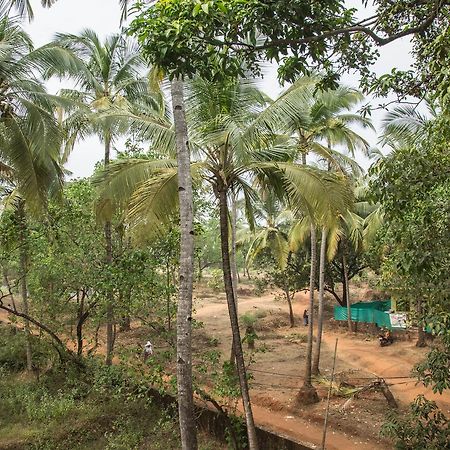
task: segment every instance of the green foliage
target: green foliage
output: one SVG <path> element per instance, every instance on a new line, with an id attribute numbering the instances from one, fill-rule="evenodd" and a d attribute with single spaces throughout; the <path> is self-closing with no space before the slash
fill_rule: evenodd
<path id="1" fill-rule="evenodd" d="M 256 314 L 249 312 L 245 313 L 247 314 L 241 315 L 240 320 L 241 324 L 245 327 L 245 333 L 244 337 L 241 341 L 247 343 L 250 349 L 253 349 L 255 342 L 258 338 L 258 336 L 255 331 L 255 327 L 259 318 Z"/>
<path id="2" fill-rule="evenodd" d="M 207 286 L 212 289 L 216 290 L 220 290 L 223 291 L 224 287 L 223 275 L 223 271 L 220 269 L 212 269 L 210 272 L 210 276 L 207 281 Z"/>
<path id="3" fill-rule="evenodd" d="M 189 0 L 158 1 L 150 6 L 140 3 L 141 13 L 132 23 L 131 30 L 138 37 L 150 62 L 164 68 L 171 77 L 178 75 L 191 76 L 195 74 L 206 78 L 219 79 L 225 76 L 243 75 L 248 68 L 256 75 L 260 74 L 259 63 L 261 59 L 281 61 L 280 76 L 291 81 L 296 75 L 318 67 L 329 72 L 329 82 L 335 81 L 331 68 L 332 62 L 350 68 L 362 68 L 373 60 L 374 53 L 361 36 L 350 37 L 337 34 L 329 39 L 326 46 L 324 40 L 315 38 L 318 34 L 350 26 L 354 21 L 355 9 L 346 9 L 342 0 L 331 0 L 312 6 L 310 2 L 302 0 L 291 1 L 283 0 L 274 2 L 231 0 L 211 0 L 207 1 Z M 339 59 L 329 57 L 338 54 Z"/>
<path id="4" fill-rule="evenodd" d="M 12 326 L 0 326 L 0 368 L 6 369 L 11 371 L 18 372 L 23 370 L 27 367 L 25 344 L 26 340 L 25 333 Z M 55 353 L 46 341 L 35 336 L 31 336 L 31 344 L 33 351 L 33 365 L 38 368 L 44 367 L 55 359 Z"/>
<path id="5" fill-rule="evenodd" d="M 67 333 L 69 324 L 73 333 L 81 322 L 80 334 L 85 338 L 85 350 L 89 343 L 84 330 L 94 324 L 102 323 L 105 319 L 107 292 L 113 292 L 116 317 L 142 317 L 165 331 L 175 316 L 177 287 L 175 281 L 178 264 L 179 231 L 176 226 L 167 227 L 165 234 L 138 249 L 134 248 L 130 240 L 124 236 L 123 227 L 119 226 L 113 230 L 113 245 L 115 258 L 112 265 L 106 264 L 104 256 L 104 231 L 102 225 L 97 223 L 93 208 L 95 192 L 88 180 L 76 180 L 65 185 L 63 202 L 49 202 L 47 221 L 29 220 L 27 241 L 28 257 L 27 280 L 30 300 L 29 310 L 32 317 L 39 317 L 41 322 L 48 325 L 56 333 Z M 14 214 L 6 213 L 0 219 L 0 228 L 5 231 L 0 242 L 0 258 L 3 269 L 7 271 L 13 292 L 17 296 L 19 250 L 17 221 Z M 5 298 L 4 303 L 11 303 L 10 298 Z"/>
<path id="6" fill-rule="evenodd" d="M 422 396 L 420 396 L 411 404 L 409 413 L 405 415 L 401 415 L 396 412 L 391 411 L 388 416 L 388 422 L 383 426 L 382 433 L 396 440 L 395 447 L 398 450 L 440 450 L 448 447 L 448 443 L 450 438 L 450 423 L 438 408 L 435 402 L 428 401 Z"/>
<path id="7" fill-rule="evenodd" d="M 240 394 L 239 378 L 234 364 L 229 361 L 224 361 L 222 365 L 222 370 L 218 377 L 218 381 L 215 388 L 215 393 L 221 397 L 239 398 Z"/>
<path id="8" fill-rule="evenodd" d="M 248 442 L 245 424 L 243 418 L 235 415 L 230 415 L 229 417 L 233 428 L 234 434 L 237 439 L 237 443 L 238 447 L 244 449 L 248 447 Z M 234 444 L 234 440 L 232 438 L 230 434 L 230 430 L 227 428 L 225 432 L 225 437 L 229 448 L 233 448 Z"/>
<path id="9" fill-rule="evenodd" d="M 258 296 L 264 294 L 267 290 L 269 286 L 269 281 L 267 277 L 263 275 L 264 276 L 259 276 L 254 278 L 252 281 L 253 281 L 254 289 L 253 288 L 254 295 Z"/>
<path id="10" fill-rule="evenodd" d="M 114 421 L 111 431 L 106 433 L 107 444 L 104 450 L 139 450 L 141 444 L 143 439 L 143 432 L 128 418 L 120 417 Z"/>
<path id="11" fill-rule="evenodd" d="M 288 292 L 291 297 L 298 291 L 308 286 L 309 282 L 309 271 L 310 264 L 308 260 L 308 256 L 304 250 L 300 249 L 297 253 L 290 253 L 286 267 L 283 271 L 275 265 L 270 265 L 268 271 L 269 282 L 274 286 L 281 289 L 286 296 Z"/>
<path id="12" fill-rule="evenodd" d="M 448 276 L 450 265 L 448 231 L 450 227 L 450 211 L 449 207 L 450 187 L 448 176 L 450 158 L 448 150 L 449 120 L 445 114 L 421 128 L 422 136 L 417 136 L 416 142 L 409 141 L 398 148 L 381 163 L 372 170 L 373 177 L 372 186 L 376 199 L 382 203 L 386 219 L 381 270 L 383 285 L 406 303 L 410 302 L 413 307 L 419 302 L 420 310 L 414 315 L 420 327 L 428 326 L 436 337 L 433 347 L 424 360 L 416 366 L 415 373 L 425 386 L 430 386 L 434 392 L 440 393 L 449 388 L 449 308 L 450 288 Z M 397 440 L 396 448 L 412 450 L 445 448 L 448 444 L 450 433 L 449 422 L 435 404 L 419 396 L 412 405 L 409 415 L 403 416 L 391 415 L 383 431 Z"/>
<path id="13" fill-rule="evenodd" d="M 148 394 L 148 383 L 132 376 L 123 369 L 117 368 L 107 368 L 94 360 L 87 363 L 85 372 L 69 367 L 65 373 L 54 369 L 42 375 L 39 381 L 20 378 L 3 369 L 0 378 L 0 445 L 14 445 L 18 448 L 34 450 L 47 450 L 101 448 L 114 450 L 143 449 L 177 450 L 180 445 L 175 409 L 165 410 L 154 404 Z M 211 445 L 211 440 L 206 440 L 201 435 L 199 447 Z"/>
<path id="14" fill-rule="evenodd" d="M 443 391 L 450 389 L 450 329 L 448 326 L 450 315 L 448 311 L 441 313 L 440 317 L 432 319 L 429 315 L 424 323 L 428 321 L 431 325 L 432 331 L 435 335 L 433 347 L 427 354 L 424 360 L 417 365 L 413 370 L 419 379 L 426 387 L 431 386 L 433 392 L 442 394 Z M 437 328 L 436 324 L 440 325 Z"/>
<path id="15" fill-rule="evenodd" d="M 384 285 L 402 296 L 413 299 L 421 296 L 431 304 L 440 304 L 445 310 L 450 293 L 448 274 L 450 266 L 448 231 L 450 224 L 450 211 L 448 207 L 448 199 L 450 195 L 450 185 L 447 174 L 450 166 L 450 159 L 447 147 L 449 124 L 447 116 L 442 116 L 434 122 L 424 139 L 420 140 L 417 146 L 408 146 L 395 151 L 377 168 L 373 169 L 374 180 L 372 185 L 376 199 L 382 203 L 387 223 L 384 241 L 386 256 L 383 261 L 382 273 Z"/>
<path id="16" fill-rule="evenodd" d="M 248 312 L 240 316 L 240 321 L 243 326 L 248 327 L 253 327 L 256 325 L 258 318 L 255 313 Z"/>

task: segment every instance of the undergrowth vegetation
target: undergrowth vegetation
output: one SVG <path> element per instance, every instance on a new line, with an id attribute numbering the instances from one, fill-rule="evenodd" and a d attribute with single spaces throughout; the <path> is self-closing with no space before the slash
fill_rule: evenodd
<path id="1" fill-rule="evenodd" d="M 20 332 L 14 333 L 3 325 L 0 329 L 0 344 L 7 335 L 9 346 L 0 345 L 0 449 L 31 449 L 35 450 L 82 449 L 128 450 L 139 449 L 165 450 L 181 448 L 177 422 L 177 413 L 173 406 L 165 407 L 158 404 L 149 394 L 149 386 L 144 382 L 139 382 L 122 368 L 103 365 L 94 359 L 84 361 L 85 368 L 51 365 L 52 354 L 43 341 L 35 341 L 36 351 L 47 356 L 46 362 L 43 355 L 41 362 L 46 369 L 40 374 L 24 374 L 23 370 L 26 360 L 21 343 L 24 335 Z M 221 448 L 217 444 L 200 436 L 201 449 Z"/>

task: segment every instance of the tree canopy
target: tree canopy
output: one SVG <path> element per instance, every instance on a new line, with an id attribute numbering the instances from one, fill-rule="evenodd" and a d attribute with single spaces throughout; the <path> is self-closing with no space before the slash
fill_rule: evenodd
<path id="1" fill-rule="evenodd" d="M 418 2 L 414 0 L 404 0 L 393 2 L 385 0 L 375 0 L 376 14 L 360 19 L 355 8 L 348 8 L 343 0 L 331 0 L 316 2 L 304 0 L 181 0 L 167 0 L 148 3 L 141 2 L 136 5 L 140 13 L 132 22 L 130 31 L 137 36 L 149 61 L 165 70 L 170 77 L 199 75 L 203 77 L 216 80 L 226 76 L 242 75 L 248 72 L 260 75 L 262 60 L 279 62 L 279 78 L 291 81 L 300 74 L 304 75 L 318 70 L 326 74 L 323 84 L 333 85 L 343 72 L 358 71 L 366 80 L 366 85 L 373 83 L 369 67 L 379 56 L 378 48 L 404 36 L 412 36 L 417 56 L 425 60 L 430 52 L 437 51 L 436 46 L 445 35 L 449 6 L 447 1 Z M 396 72 L 397 78 L 409 76 L 404 83 L 411 82 L 411 74 Z M 434 48 L 426 43 L 431 37 L 435 43 Z M 437 68 L 427 65 L 431 71 Z M 363 7 L 369 3 L 363 0 Z"/>

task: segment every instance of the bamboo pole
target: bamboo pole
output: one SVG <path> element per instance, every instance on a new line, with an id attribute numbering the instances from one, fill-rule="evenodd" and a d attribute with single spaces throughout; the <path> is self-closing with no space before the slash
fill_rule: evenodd
<path id="1" fill-rule="evenodd" d="M 334 378 L 336 359 L 337 352 L 338 338 L 336 338 L 334 353 L 333 363 L 330 383 L 327 398 L 327 403 L 324 423 L 323 430 L 321 449 L 321 450 L 325 450 L 325 445 L 327 428 L 328 420 L 329 409 L 332 386 Z"/>

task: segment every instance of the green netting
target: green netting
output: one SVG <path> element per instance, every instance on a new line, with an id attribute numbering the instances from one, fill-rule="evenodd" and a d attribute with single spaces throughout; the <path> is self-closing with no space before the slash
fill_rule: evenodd
<path id="1" fill-rule="evenodd" d="M 374 323 L 376 323 L 378 327 L 383 327 L 392 328 L 389 313 L 382 311 L 375 310 L 374 313 Z"/>
<path id="2" fill-rule="evenodd" d="M 374 323 L 378 325 L 376 326 L 391 328 L 390 316 L 387 312 L 391 306 L 391 300 L 385 300 L 387 301 L 359 302 L 351 305 L 351 320 L 355 322 Z M 347 307 L 334 306 L 334 316 L 335 320 L 347 321 Z"/>

